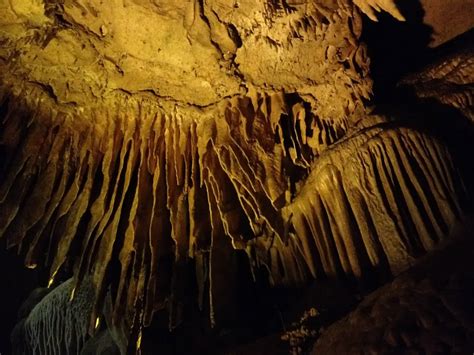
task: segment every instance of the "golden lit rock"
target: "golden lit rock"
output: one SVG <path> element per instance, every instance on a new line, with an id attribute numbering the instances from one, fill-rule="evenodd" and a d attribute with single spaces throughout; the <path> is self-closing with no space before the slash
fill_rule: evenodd
<path id="1" fill-rule="evenodd" d="M 334 278 L 363 284 L 368 279 L 384 282 L 384 275 L 398 275 L 451 236 L 452 228 L 465 218 L 470 183 L 457 166 L 447 143 L 410 118 L 376 114 L 371 105 L 372 81 L 366 47 L 360 40 L 363 12 L 373 20 L 382 9 L 400 21 L 405 19 L 392 0 L 287 1 L 215 0 L 173 2 L 137 0 L 117 1 L 79 0 L 62 2 L 31 0 L 0 4 L 6 15 L 0 22 L 0 155 L 0 237 L 24 255 L 26 265 L 49 268 L 49 288 L 60 274 L 70 276 L 70 302 L 75 292 L 90 277 L 93 284 L 89 332 L 99 329 L 106 297 L 111 297 L 110 327 L 125 328 L 130 351 L 141 348 L 143 326 L 150 325 L 155 311 L 169 309 L 169 328 L 176 328 L 183 317 L 184 301 L 190 295 L 189 269 L 193 265 L 199 306 L 207 310 L 211 325 L 220 323 L 234 297 L 229 286 L 237 277 L 236 249 L 246 251 L 252 274 L 265 267 L 272 287 L 303 287 L 313 280 Z M 439 101 L 472 112 L 470 55 L 422 73 L 414 81 L 406 80 L 422 97 L 430 95 L 420 82 L 446 80 L 451 84 L 467 84 L 466 93 L 442 96 Z"/>

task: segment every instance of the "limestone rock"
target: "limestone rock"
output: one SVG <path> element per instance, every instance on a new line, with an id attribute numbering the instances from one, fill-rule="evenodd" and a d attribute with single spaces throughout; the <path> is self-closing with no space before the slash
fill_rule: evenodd
<path id="1" fill-rule="evenodd" d="M 253 1 L 191 0 L 177 2 L 142 0 L 75 0 L 53 1 L 26 0 L 1 3 L 0 27 L 0 237 L 24 254 L 27 267 L 48 267 L 51 285 L 61 273 L 73 276 L 72 291 L 90 277 L 93 283 L 88 330 L 91 334 L 108 293 L 111 299 L 111 325 L 125 334 L 130 352 L 139 349 L 143 326 L 149 325 L 156 311 L 168 308 L 170 329 L 180 324 L 191 288 L 196 284 L 198 304 L 208 301 L 209 321 L 212 326 L 223 319 L 235 295 L 230 286 L 238 276 L 235 248 L 246 251 L 253 272 L 266 267 L 272 286 L 305 286 L 309 280 L 332 277 L 362 282 L 367 278 L 398 274 L 450 235 L 452 227 L 461 221 L 470 198 L 465 178 L 454 164 L 451 150 L 443 141 L 416 124 L 373 113 L 368 103 L 373 92 L 366 47 L 360 40 L 362 25 L 361 10 L 372 18 L 382 9 L 400 20 L 404 19 L 392 0 Z M 197 274 L 191 283 L 186 276 L 191 268 Z"/>
<path id="2" fill-rule="evenodd" d="M 470 353 L 474 348 L 472 337 L 474 330 L 474 314 L 472 310 L 473 282 L 472 269 L 466 270 L 463 263 L 473 259 L 473 240 L 460 242 L 434 254 L 406 273 L 400 276 L 393 282 L 370 295 L 351 313 L 325 330 L 315 345 L 312 354 L 342 354 L 417 353 L 421 352 L 434 353 Z"/>

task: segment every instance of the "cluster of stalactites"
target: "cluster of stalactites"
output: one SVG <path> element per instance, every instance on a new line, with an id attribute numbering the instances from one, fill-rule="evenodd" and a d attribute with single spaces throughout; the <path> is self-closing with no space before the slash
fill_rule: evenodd
<path id="1" fill-rule="evenodd" d="M 170 326 L 176 326 L 181 314 L 182 299 L 188 296 L 187 264 L 194 259 L 200 301 L 209 299 L 212 322 L 217 318 L 216 307 L 228 286 L 225 278 L 230 272 L 233 249 L 245 249 L 254 268 L 265 266 L 274 285 L 299 285 L 314 277 L 333 275 L 362 278 L 376 269 L 396 273 L 409 265 L 416 256 L 431 248 L 449 232 L 449 228 L 462 212 L 458 200 L 462 185 L 445 148 L 434 139 L 412 130 L 390 127 L 355 133 L 353 139 L 341 139 L 352 125 L 351 121 L 336 122 L 316 116 L 307 104 L 295 94 L 256 94 L 232 99 L 207 112 L 177 108 L 168 115 L 153 103 L 124 97 L 100 108 L 79 111 L 73 108 L 58 109 L 44 93 L 35 88 L 28 88 L 17 95 L 5 94 L 2 99 L 0 145 L 3 160 L 0 173 L 0 236 L 25 253 L 27 266 L 49 265 L 52 281 L 59 270 L 71 264 L 77 283 L 90 275 L 96 288 L 91 323 L 92 330 L 107 287 L 111 285 L 116 323 L 126 319 L 134 338 L 139 338 L 140 326 L 150 323 L 154 311 L 168 305 L 171 315 Z"/>
<path id="2" fill-rule="evenodd" d="M 377 13 L 383 10 L 387 12 L 395 18 L 400 21 L 405 21 L 404 17 L 399 10 L 394 0 L 354 0 L 354 2 L 372 21 L 377 21 Z"/>
<path id="3" fill-rule="evenodd" d="M 400 86 L 410 87 L 420 99 L 437 100 L 443 105 L 459 110 L 464 116 L 474 122 L 474 89 L 472 84 L 474 76 L 474 50 L 470 45 L 472 36 L 466 35 L 466 37 L 458 39 L 461 46 L 461 50 L 455 47 L 455 52 L 447 55 L 436 61 L 420 72 L 408 76 L 401 81 Z"/>
<path id="4" fill-rule="evenodd" d="M 170 288 L 181 282 L 180 269 L 188 258 L 221 259 L 221 252 L 215 248 L 247 248 L 248 240 L 263 235 L 274 235 L 284 238 L 285 228 L 279 211 L 294 198 L 314 159 L 328 146 L 342 136 L 346 128 L 344 124 L 334 126 L 331 122 L 312 115 L 301 99 L 290 105 L 285 94 L 263 95 L 234 99 L 210 113 L 168 115 L 153 105 L 129 99 L 104 112 L 98 109 L 80 113 L 56 110 L 45 93 L 31 88 L 17 96 L 5 94 L 2 101 L 1 144 L 3 163 L 1 172 L 0 203 L 1 234 L 10 246 L 18 245 L 26 255 L 26 264 L 30 267 L 45 263 L 50 266 L 52 279 L 65 264 L 73 265 L 75 277 L 79 282 L 90 272 L 97 287 L 97 299 L 103 294 L 107 272 L 113 260 L 120 262 L 120 275 L 116 279 L 116 314 L 121 316 L 123 310 L 146 309 L 140 315 L 148 323 L 153 312 L 173 293 Z M 203 269 L 216 271 L 210 264 Z M 227 238 L 230 243 L 215 241 Z"/>

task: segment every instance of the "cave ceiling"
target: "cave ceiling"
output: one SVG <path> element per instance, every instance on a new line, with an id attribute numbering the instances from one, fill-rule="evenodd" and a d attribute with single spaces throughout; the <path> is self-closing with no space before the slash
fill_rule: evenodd
<path id="1" fill-rule="evenodd" d="M 299 286 L 323 276 L 346 277 L 362 280 L 368 277 L 399 274 L 449 235 L 450 227 L 462 219 L 468 194 L 464 178 L 453 162 L 452 153 L 441 139 L 413 126 L 400 124 L 373 111 L 370 60 L 361 37 L 363 15 L 375 20 L 381 11 L 402 22 L 404 18 L 392 0 L 284 1 L 222 0 L 153 1 L 149 0 L 4 0 L 0 2 L 0 93 L 1 105 L 0 236 L 25 257 L 27 267 L 48 267 L 51 285 L 62 271 L 74 276 L 76 284 L 90 276 L 96 289 L 90 326 L 92 330 L 107 291 L 111 285 L 115 323 L 126 321 L 132 339 L 138 339 L 142 326 L 149 324 L 156 309 L 170 308 L 170 328 L 178 324 L 182 315 L 182 299 L 186 297 L 188 265 L 194 263 L 200 304 L 209 298 L 211 323 L 218 322 L 233 295 L 228 283 L 237 275 L 236 249 L 246 252 L 252 271 L 266 267 L 272 286 Z M 468 86 L 465 102 L 450 96 L 444 101 L 470 113 L 472 89 Z M 469 82 L 472 60 L 457 71 L 463 84 Z M 424 73 L 428 81 L 444 70 L 434 68 L 436 74 Z"/>
<path id="2" fill-rule="evenodd" d="M 340 87 L 353 85 L 348 74 L 352 71 L 332 63 L 347 61 L 349 66 L 356 55 L 361 56 L 357 42 L 361 29 L 359 14 L 352 20 L 354 7 L 344 2 L 310 2 L 218 1 L 184 1 L 177 3 L 162 1 L 63 1 L 59 2 L 25 1 L 10 1 L 3 4 L 4 24 L 2 58 L 9 61 L 11 71 L 31 82 L 47 87 L 58 103 L 83 105 L 91 100 L 101 99 L 117 91 L 128 93 L 151 93 L 162 100 L 184 105 L 203 107 L 213 105 L 226 98 L 244 94 L 251 88 L 278 91 L 284 90 L 321 97 L 316 91 L 327 91 L 337 82 Z M 400 18 L 400 14 L 390 1 L 357 2 L 358 6 L 374 17 L 372 7 L 385 9 Z M 363 75 L 359 75 L 355 80 L 364 81 Z M 368 96 L 368 88 L 359 93 Z"/>

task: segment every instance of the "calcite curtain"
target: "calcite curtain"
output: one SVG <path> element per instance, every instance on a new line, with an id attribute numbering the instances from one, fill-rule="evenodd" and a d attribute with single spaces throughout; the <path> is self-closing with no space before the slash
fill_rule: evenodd
<path id="1" fill-rule="evenodd" d="M 156 309 L 170 308 L 170 328 L 180 323 L 182 299 L 187 295 L 186 273 L 190 262 L 195 265 L 200 301 L 209 292 L 211 323 L 219 320 L 219 303 L 227 302 L 226 282 L 235 276 L 234 249 L 246 251 L 253 270 L 267 268 L 272 285 L 299 286 L 323 276 L 348 277 L 360 281 L 377 273 L 396 274 L 413 264 L 414 260 L 449 235 L 451 225 L 462 218 L 466 187 L 443 142 L 412 125 L 370 112 L 371 84 L 366 47 L 359 41 L 362 23 L 359 9 L 375 20 L 375 12 L 384 10 L 403 20 L 393 1 L 197 1 L 172 2 L 134 1 L 64 1 L 12 1 L 1 4 L 1 76 L 0 145 L 2 160 L 0 175 L 0 236 L 24 255 L 27 267 L 49 267 L 52 285 L 58 272 L 66 272 L 75 276 L 70 298 L 84 279 L 90 276 L 94 286 L 94 302 L 89 329 L 93 332 L 107 293 L 112 296 L 114 323 L 126 322 L 134 347 L 143 326 L 149 324 Z"/>

